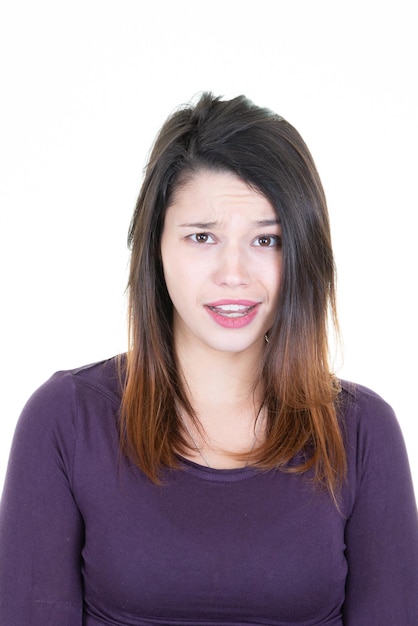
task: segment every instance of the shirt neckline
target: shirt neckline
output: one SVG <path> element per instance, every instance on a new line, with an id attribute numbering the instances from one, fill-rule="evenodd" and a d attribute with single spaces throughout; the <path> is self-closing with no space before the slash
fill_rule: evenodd
<path id="1" fill-rule="evenodd" d="M 208 467 L 197 463 L 179 455 L 179 459 L 182 466 L 185 471 L 198 477 L 207 480 L 226 483 L 227 482 L 234 482 L 250 478 L 254 476 L 260 472 L 260 470 L 252 466 L 247 466 L 239 468 L 221 469 Z"/>

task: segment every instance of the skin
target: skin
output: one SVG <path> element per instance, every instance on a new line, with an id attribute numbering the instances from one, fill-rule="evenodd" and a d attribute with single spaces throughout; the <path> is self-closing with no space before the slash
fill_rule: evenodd
<path id="1" fill-rule="evenodd" d="M 166 213 L 161 243 L 162 261 L 167 288 L 173 304 L 173 323 L 176 353 L 196 410 L 206 435 L 203 439 L 195 430 L 194 435 L 215 467 L 235 467 L 237 463 L 221 450 L 237 451 L 249 449 L 254 439 L 254 424 L 258 390 L 254 395 L 254 378 L 265 343 L 264 337 L 271 325 L 278 303 L 281 267 L 281 229 L 271 202 L 232 173 L 200 171 L 186 184 L 178 189 Z M 190 458 L 199 461 L 192 453 Z"/>

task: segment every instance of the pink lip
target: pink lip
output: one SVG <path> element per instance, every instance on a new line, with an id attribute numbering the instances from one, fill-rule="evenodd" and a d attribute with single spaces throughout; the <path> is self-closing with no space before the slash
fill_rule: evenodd
<path id="1" fill-rule="evenodd" d="M 224 328 L 231 329 L 240 329 L 250 324 L 258 314 L 260 302 L 244 300 L 232 300 L 224 299 L 205 305 L 205 309 L 211 317 L 216 323 Z M 228 317 L 216 311 L 213 307 L 217 307 L 217 306 L 232 304 L 249 307 L 249 311 L 244 315 L 240 317 Z"/>
<path id="2" fill-rule="evenodd" d="M 210 306 L 213 307 L 225 305 L 229 304 L 233 304 L 252 307 L 252 306 L 256 306 L 260 302 L 237 299 L 239 300 L 231 299 L 223 299 L 213 302 L 207 303 L 206 306 Z"/>

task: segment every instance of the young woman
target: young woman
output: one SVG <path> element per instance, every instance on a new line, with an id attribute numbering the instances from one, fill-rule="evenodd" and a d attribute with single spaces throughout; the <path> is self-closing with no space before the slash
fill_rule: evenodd
<path id="1" fill-rule="evenodd" d="M 35 393 L 26 406 L 17 427 L 1 506 L 0 531 L 0 623 L 9 626 L 236 626 L 240 625 L 299 626 L 410 626 L 418 624 L 418 540 L 416 507 L 403 439 L 391 408 L 371 390 L 335 379 L 328 366 L 327 324 L 336 320 L 333 259 L 325 197 L 311 155 L 297 131 L 282 118 L 240 97 L 226 102 L 205 93 L 196 105 L 182 108 L 165 122 L 152 152 L 129 233 L 132 255 L 130 278 L 130 349 L 126 355 L 69 372 L 57 373 Z"/>

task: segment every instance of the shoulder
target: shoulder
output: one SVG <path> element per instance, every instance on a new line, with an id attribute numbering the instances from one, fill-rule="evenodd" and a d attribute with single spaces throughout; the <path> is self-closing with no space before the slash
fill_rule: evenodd
<path id="1" fill-rule="evenodd" d="M 399 425 L 395 413 L 393 409 L 384 398 L 374 391 L 362 385 L 346 381 L 340 381 L 341 385 L 340 404 L 339 403 L 340 414 L 343 422 L 344 428 L 354 429 L 358 432 L 365 432 L 372 431 L 373 433 L 385 435 L 389 432 L 399 430 Z"/>
<path id="2" fill-rule="evenodd" d="M 26 403 L 24 407 L 17 426 L 17 432 L 22 429 L 27 432 L 34 428 L 39 432 L 41 428 L 46 432 L 51 429 L 64 428 L 68 429 L 74 426 L 80 411 L 80 404 L 92 406 L 105 403 L 115 406 L 119 406 L 120 402 L 121 377 L 123 369 L 123 357 L 116 357 L 70 370 L 56 372 L 34 392 Z"/>
<path id="3" fill-rule="evenodd" d="M 72 379 L 72 384 L 79 389 L 84 389 L 107 398 L 111 402 L 119 404 L 120 403 L 126 360 L 125 355 L 118 355 L 118 356 L 107 359 L 64 372 L 60 372 L 55 376 L 68 376 Z"/>
<path id="4" fill-rule="evenodd" d="M 124 367 L 124 355 L 111 358 L 68 370 L 62 370 L 55 373 L 42 385 L 36 390 L 31 399 L 40 399 L 47 395 L 49 399 L 56 397 L 65 396 L 70 392 L 74 392 L 74 388 L 85 388 L 100 394 L 107 395 L 110 399 L 115 400 L 120 398 L 121 383 Z"/>
<path id="5" fill-rule="evenodd" d="M 342 381 L 341 385 L 342 389 L 340 407 L 341 422 L 346 442 L 349 481 L 353 485 L 359 485 L 367 476 L 374 484 L 378 483 L 379 493 L 391 482 L 397 481 L 398 485 L 410 481 L 410 472 L 405 442 L 395 413 L 391 406 L 377 393 L 361 385 Z"/>

